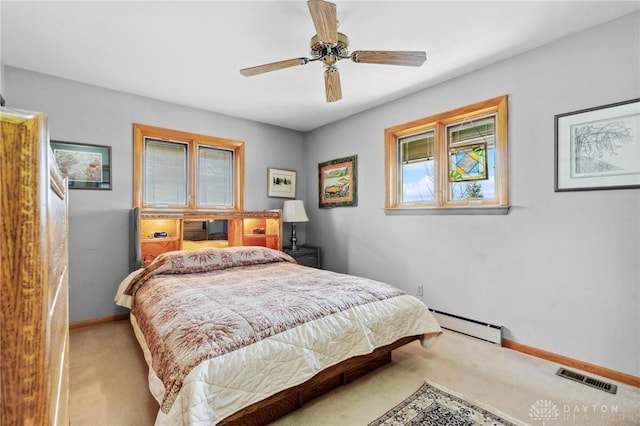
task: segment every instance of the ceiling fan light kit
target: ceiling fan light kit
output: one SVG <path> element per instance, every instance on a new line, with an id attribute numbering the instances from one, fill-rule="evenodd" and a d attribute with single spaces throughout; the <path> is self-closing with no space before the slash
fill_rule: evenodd
<path id="1" fill-rule="evenodd" d="M 304 57 L 274 62 L 239 70 L 242 76 L 250 76 L 301 65 L 316 61 L 322 61 L 324 65 L 325 94 L 327 102 L 334 102 L 342 99 L 342 94 L 339 73 L 336 63 L 340 60 L 349 58 L 356 63 L 382 64 L 419 67 L 426 61 L 426 53 L 422 51 L 355 51 L 349 54 L 349 40 L 347 36 L 337 31 L 337 9 L 335 4 L 322 0 L 308 0 L 308 7 L 317 33 L 311 39 L 310 54 L 311 58 Z"/>

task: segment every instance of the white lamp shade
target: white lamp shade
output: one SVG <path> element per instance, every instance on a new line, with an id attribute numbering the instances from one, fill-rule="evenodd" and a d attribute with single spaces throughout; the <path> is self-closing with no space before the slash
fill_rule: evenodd
<path id="1" fill-rule="evenodd" d="M 304 205 L 302 200 L 289 200 L 284 202 L 283 212 L 282 219 L 285 222 L 305 222 L 309 221 L 308 217 L 305 210 Z"/>

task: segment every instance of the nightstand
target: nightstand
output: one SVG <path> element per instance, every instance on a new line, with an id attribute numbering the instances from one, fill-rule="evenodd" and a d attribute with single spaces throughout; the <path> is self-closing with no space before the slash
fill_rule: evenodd
<path id="1" fill-rule="evenodd" d="M 296 260 L 298 264 L 312 267 L 316 268 L 320 268 L 320 248 L 307 245 L 298 246 L 297 250 L 293 251 L 290 246 L 282 248 L 284 252 L 292 257 Z"/>

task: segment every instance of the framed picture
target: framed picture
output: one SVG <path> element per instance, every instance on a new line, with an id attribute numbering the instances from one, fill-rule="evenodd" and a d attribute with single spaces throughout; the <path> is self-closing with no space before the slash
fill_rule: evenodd
<path id="1" fill-rule="evenodd" d="M 640 98 L 632 100 L 561 114 L 555 116 L 555 192 L 571 191 L 640 188 Z"/>
<path id="2" fill-rule="evenodd" d="M 268 197 L 295 198 L 296 192 L 296 171 L 268 168 L 267 187 L 267 193 Z"/>
<path id="3" fill-rule="evenodd" d="M 75 143 L 51 140 L 50 143 L 57 163 L 61 171 L 68 179 L 68 185 L 70 189 L 95 189 L 112 190 L 111 175 L 111 147 L 107 146 Z"/>
<path id="4" fill-rule="evenodd" d="M 322 163 L 319 164 L 319 208 L 325 208 L 351 206 L 357 206 L 357 156 L 351 156 Z"/>

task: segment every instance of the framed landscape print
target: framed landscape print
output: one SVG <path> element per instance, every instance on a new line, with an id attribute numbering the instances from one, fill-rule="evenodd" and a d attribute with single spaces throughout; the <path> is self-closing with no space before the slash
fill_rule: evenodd
<path id="1" fill-rule="evenodd" d="M 71 189 L 95 189 L 112 190 L 111 177 L 111 147 L 107 146 L 75 143 L 51 140 L 50 144 L 52 148 L 57 164 L 64 176 L 68 177 L 68 187 Z"/>
<path id="2" fill-rule="evenodd" d="M 351 156 L 322 163 L 319 164 L 319 208 L 325 208 L 351 206 L 357 206 L 357 156 Z"/>
<path id="3" fill-rule="evenodd" d="M 555 116 L 555 192 L 569 191 L 640 188 L 640 99 L 626 101 L 558 115 Z"/>

